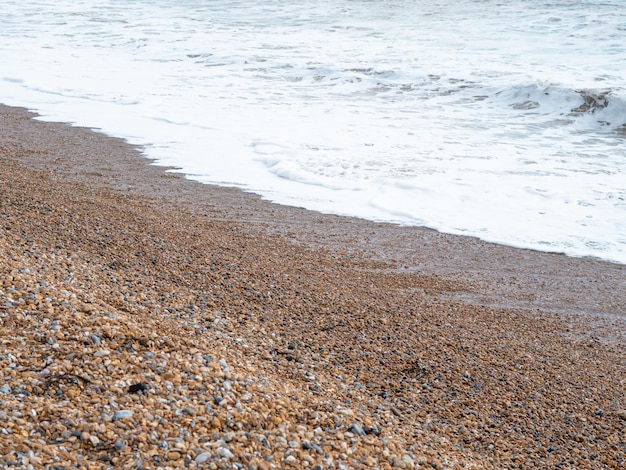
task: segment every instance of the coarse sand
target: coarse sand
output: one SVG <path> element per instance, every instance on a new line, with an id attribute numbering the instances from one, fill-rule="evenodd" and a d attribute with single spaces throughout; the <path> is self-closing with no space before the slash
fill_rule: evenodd
<path id="1" fill-rule="evenodd" d="M 88 129 L 37 120 L 28 111 L 0 105 L 0 468 L 241 468 L 245 469 L 474 468 L 626 468 L 626 266 L 596 260 L 521 250 L 419 228 L 398 226 L 324 214 L 273 204 L 239 190 L 201 184 L 150 163 L 134 146 Z"/>

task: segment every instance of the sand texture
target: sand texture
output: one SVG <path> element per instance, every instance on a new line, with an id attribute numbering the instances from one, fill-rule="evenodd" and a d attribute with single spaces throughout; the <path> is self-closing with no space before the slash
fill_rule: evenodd
<path id="1" fill-rule="evenodd" d="M 34 120 L 25 110 L 0 106 L 0 468 L 241 468 L 245 469 L 474 468 L 626 468 L 626 266 L 492 245 L 476 239 L 316 213 L 272 204 L 238 190 L 199 184 L 152 165 L 133 146 L 86 129 Z"/>

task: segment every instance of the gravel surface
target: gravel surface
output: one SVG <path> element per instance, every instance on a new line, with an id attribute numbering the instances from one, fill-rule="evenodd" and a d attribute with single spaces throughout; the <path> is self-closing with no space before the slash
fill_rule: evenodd
<path id="1" fill-rule="evenodd" d="M 626 462 L 626 267 L 605 262 L 514 249 L 430 231 L 314 213 L 272 204 L 238 190 L 198 184 L 149 164 L 133 146 L 88 130 L 34 120 L 25 110 L 0 106 L 0 468 L 320 468 L 625 468 Z"/>

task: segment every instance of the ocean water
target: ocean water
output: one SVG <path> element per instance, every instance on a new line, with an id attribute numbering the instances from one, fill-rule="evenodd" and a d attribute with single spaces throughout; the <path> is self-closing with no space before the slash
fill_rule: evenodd
<path id="1" fill-rule="evenodd" d="M 450 1 L 396 0 L 126 0 L 0 1 L 0 102 L 36 109 L 46 119 L 96 128 L 144 146 L 146 155 L 201 182 L 240 187 L 279 203 L 468 235 L 503 244 L 626 263 L 626 4 L 621 1 L 460 0 Z"/>

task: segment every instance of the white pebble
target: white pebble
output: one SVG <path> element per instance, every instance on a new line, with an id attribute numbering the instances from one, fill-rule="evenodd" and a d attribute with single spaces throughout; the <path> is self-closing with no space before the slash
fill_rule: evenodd
<path id="1" fill-rule="evenodd" d="M 217 452 L 219 456 L 231 459 L 235 456 L 234 455 L 231 451 L 226 448 L 222 447 L 218 448 Z"/>
<path id="2" fill-rule="evenodd" d="M 201 464 L 209 460 L 211 456 L 212 455 L 208 452 L 204 452 L 200 454 L 195 458 L 195 462 L 198 464 Z"/>

